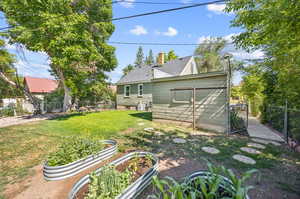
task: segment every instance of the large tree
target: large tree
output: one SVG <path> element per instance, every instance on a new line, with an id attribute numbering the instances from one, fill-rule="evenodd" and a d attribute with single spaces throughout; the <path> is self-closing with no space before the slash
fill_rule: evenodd
<path id="1" fill-rule="evenodd" d="M 124 68 L 123 69 L 123 76 L 127 75 L 130 71 L 134 69 L 134 66 L 130 64 L 128 65 Z"/>
<path id="2" fill-rule="evenodd" d="M 209 72 L 219 70 L 223 67 L 222 60 L 221 51 L 225 48 L 226 42 L 223 38 L 218 37 L 216 38 L 210 38 L 203 41 L 196 49 L 194 53 L 199 58 L 196 58 L 197 67 L 200 72 Z"/>
<path id="3" fill-rule="evenodd" d="M 300 51 L 300 0 L 232 0 L 227 3 L 226 11 L 236 13 L 236 16 L 232 22 L 232 26 L 237 27 L 242 27 L 244 31 L 233 39 L 238 46 L 250 51 L 260 49 L 265 53 L 265 58 L 260 65 L 264 72 L 264 81 L 266 84 L 265 90 L 263 91 L 266 95 L 265 102 L 267 104 L 273 103 L 274 104 L 282 105 L 287 98 L 290 106 L 296 107 L 300 107 L 300 55 L 299 57 Z"/>
<path id="4" fill-rule="evenodd" d="M 21 43 L 28 49 L 32 51 L 38 51 L 47 53 L 50 58 L 51 62 L 50 66 L 54 75 L 59 79 L 64 89 L 64 111 L 69 110 L 72 102 L 71 99 L 72 92 L 79 90 L 79 85 L 91 82 L 97 78 L 100 82 L 105 77 L 104 72 L 113 70 L 117 63 L 114 52 L 114 47 L 108 45 L 106 42 L 114 31 L 114 26 L 111 21 L 112 17 L 112 9 L 111 0 L 43 0 L 45 1 L 35 0 L 30 1 L 24 0 L 2 0 L 0 3 L 0 9 L 4 12 L 8 22 L 13 27 L 9 30 L 7 35 L 12 43 Z"/>
<path id="5" fill-rule="evenodd" d="M 140 45 L 139 47 L 136 55 L 136 61 L 135 59 L 134 65 L 135 67 L 140 66 L 144 64 L 144 56 L 143 49 Z"/>
<path id="6" fill-rule="evenodd" d="M 155 63 L 154 58 L 153 52 L 151 48 L 149 51 L 149 53 L 147 57 L 146 56 L 145 63 L 148 65 L 153 65 Z"/>
<path id="7" fill-rule="evenodd" d="M 178 58 L 178 56 L 176 55 L 174 50 L 170 50 L 167 55 L 167 60 L 170 61 Z"/>

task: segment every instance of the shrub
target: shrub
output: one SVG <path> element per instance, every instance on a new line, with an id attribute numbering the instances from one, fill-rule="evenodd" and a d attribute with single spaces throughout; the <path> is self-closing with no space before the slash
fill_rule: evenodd
<path id="1" fill-rule="evenodd" d="M 63 142 L 60 146 L 58 150 L 58 151 L 51 153 L 48 157 L 47 165 L 52 166 L 61 166 L 75 161 L 86 157 L 90 155 L 95 154 L 102 150 L 104 147 L 103 143 L 99 142 L 98 140 L 86 139 L 75 137 L 71 137 L 69 138 L 65 138 Z"/>

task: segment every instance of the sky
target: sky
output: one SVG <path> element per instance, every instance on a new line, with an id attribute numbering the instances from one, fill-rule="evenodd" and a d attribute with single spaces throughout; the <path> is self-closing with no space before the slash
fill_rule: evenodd
<path id="1" fill-rule="evenodd" d="M 213 4 L 210 5 L 171 12 L 122 20 L 118 21 L 114 21 L 115 27 L 115 31 L 109 41 L 114 42 L 131 42 L 164 43 L 201 43 L 205 38 L 216 37 L 222 37 L 228 41 L 231 41 L 231 37 L 244 31 L 239 28 L 230 27 L 230 21 L 234 19 L 235 15 L 223 12 L 225 4 Z M 23 51 L 19 46 L 6 44 L 10 52 L 16 54 L 17 60 L 15 65 L 21 75 L 27 76 L 53 78 L 49 72 L 49 59 L 45 53 L 39 53 L 31 52 L 23 48 Z M 150 0 L 153 2 L 184 3 L 181 5 L 161 5 L 138 4 L 133 2 L 141 0 L 129 0 L 130 3 L 119 3 L 113 4 L 113 12 L 114 18 L 138 14 L 142 13 L 184 6 L 185 4 L 206 2 L 210 0 L 166 0 L 162 1 L 156 0 Z M 129 64 L 133 64 L 135 60 L 138 45 L 133 45 L 113 44 L 116 49 L 116 56 L 118 61 L 118 65 L 113 72 L 107 73 L 111 82 L 116 83 L 122 75 L 122 69 Z M 197 46 L 142 46 L 146 56 L 151 48 L 156 56 L 159 52 L 167 52 L 173 49 L 177 55 L 181 57 L 185 56 L 192 55 Z M 262 58 L 264 53 L 258 50 L 249 54 L 242 50 L 230 46 L 224 51 L 231 53 L 237 60 Z M 235 73 L 233 80 L 234 84 L 238 84 L 241 80 L 241 74 Z M 0 13 L 0 27 L 7 26 L 5 19 Z"/>

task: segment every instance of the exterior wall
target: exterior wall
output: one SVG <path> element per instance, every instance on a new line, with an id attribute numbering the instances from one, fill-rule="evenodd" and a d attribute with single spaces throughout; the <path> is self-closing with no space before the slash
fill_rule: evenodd
<path id="1" fill-rule="evenodd" d="M 171 89 L 178 88 L 194 88 L 217 87 L 226 87 L 226 75 L 222 75 L 220 76 L 214 76 L 205 78 L 189 79 L 167 81 L 153 82 L 153 102 L 152 115 L 153 119 L 166 119 L 179 121 L 192 122 L 193 120 L 193 114 L 192 91 L 171 91 Z M 205 90 L 196 90 L 195 111 L 195 116 L 196 126 L 199 128 L 203 128 L 221 132 L 225 132 L 227 126 L 226 93 L 226 89 L 209 89 Z"/>
<path id="2" fill-rule="evenodd" d="M 120 109 L 130 108 L 131 106 L 131 109 L 137 107 L 138 104 L 140 103 L 150 105 L 151 102 L 152 104 L 152 83 L 143 83 L 143 96 L 138 96 L 138 85 L 140 84 L 136 83 L 138 84 L 131 84 L 121 85 L 117 85 L 117 108 Z M 124 94 L 124 88 L 126 85 L 130 85 L 130 95 L 129 97 L 125 97 Z"/>

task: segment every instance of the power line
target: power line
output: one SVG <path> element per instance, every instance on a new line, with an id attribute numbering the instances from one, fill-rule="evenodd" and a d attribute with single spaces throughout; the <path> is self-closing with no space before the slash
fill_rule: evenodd
<path id="1" fill-rule="evenodd" d="M 142 45 L 159 46 L 191 46 L 208 45 L 217 45 L 219 44 L 203 43 L 160 43 L 144 42 L 124 42 L 114 41 L 110 41 L 106 43 L 112 44 L 129 45 L 139 45 L 144 46 Z M 230 42 L 225 44 L 226 45 L 235 44 L 231 42 Z"/>
<path id="2" fill-rule="evenodd" d="M 125 0 L 121 0 L 119 1 L 115 1 L 111 3 L 122 3 L 137 4 L 143 4 L 158 5 L 194 5 L 197 3 L 189 3 L 173 2 L 158 2 L 142 1 L 131 1 Z"/>
<path id="3" fill-rule="evenodd" d="M 138 14 L 129 16 L 114 18 L 111 19 L 111 21 L 117 21 L 127 19 L 140 17 L 145 16 L 152 15 L 169 12 L 186 9 L 191 8 L 193 8 L 207 5 L 219 3 L 229 1 L 227 0 L 216 0 L 214 1 L 199 3 L 187 6 L 180 7 L 168 9 L 156 11 L 145 13 Z M 9 27 L 4 27 L 0 28 L 0 30 L 3 30 L 11 28 L 17 26 L 7 26 Z M 101 22 L 110 22 L 108 21 L 98 21 Z M 57 17 L 52 17 L 55 18 Z M 59 17 L 61 17 L 60 15 Z"/>
<path id="4" fill-rule="evenodd" d="M 122 20 L 126 19 L 139 17 L 144 16 L 158 14 L 162 13 L 175 11 L 180 10 L 191 8 L 203 6 L 213 4 L 219 3 L 227 1 L 228 0 L 217 0 L 215 1 L 206 2 L 202 3 L 199 3 L 192 5 L 180 7 L 168 9 L 162 10 L 151 12 L 145 13 L 134 15 L 122 17 L 117 18 L 113 18 L 112 21 Z"/>

